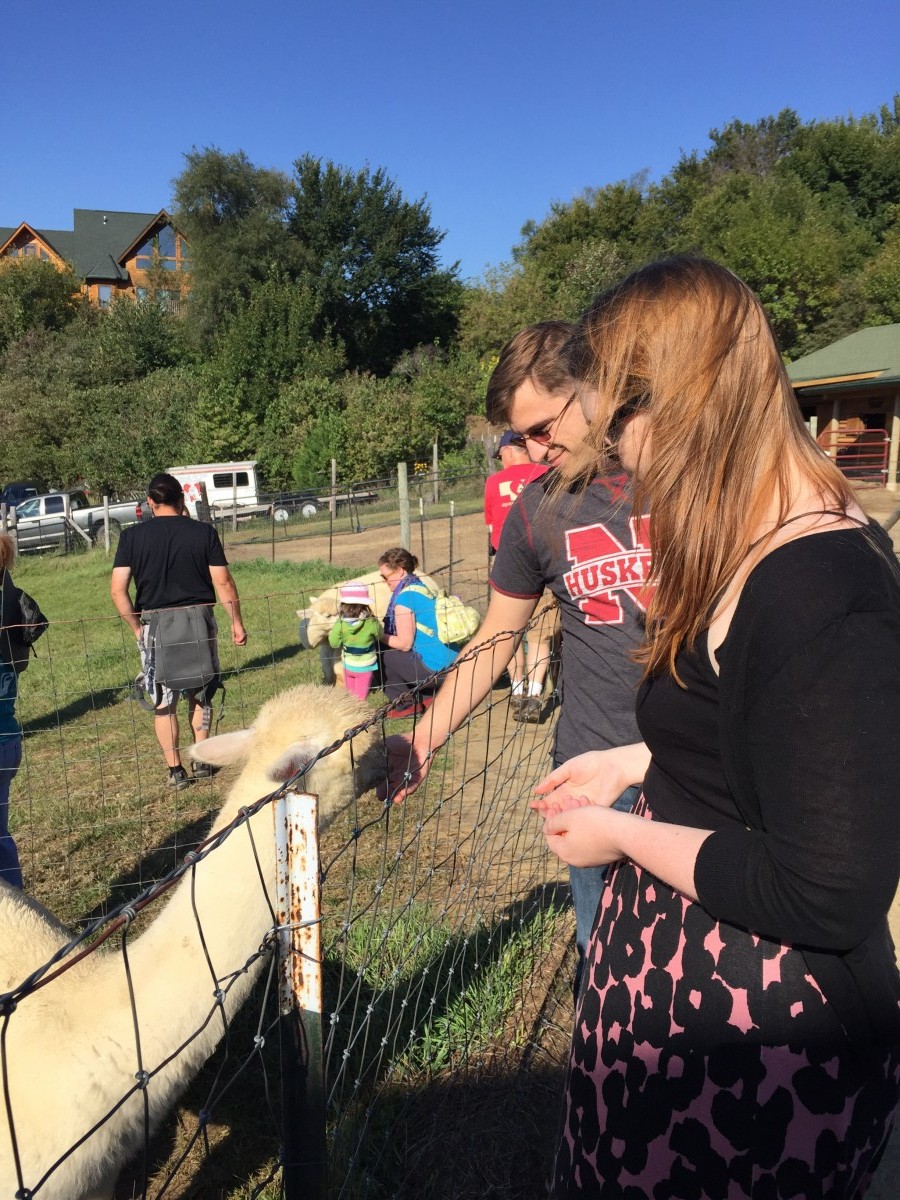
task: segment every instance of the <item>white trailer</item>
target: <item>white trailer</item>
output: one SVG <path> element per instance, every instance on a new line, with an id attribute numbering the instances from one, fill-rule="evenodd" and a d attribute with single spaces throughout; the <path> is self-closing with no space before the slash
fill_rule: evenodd
<path id="1" fill-rule="evenodd" d="M 182 485 L 188 510 L 195 517 L 197 500 L 202 500 L 204 489 L 206 502 L 213 507 L 219 516 L 230 515 L 234 512 L 249 516 L 252 510 L 260 511 L 268 506 L 260 505 L 257 460 L 226 463 L 211 463 L 174 467 L 167 469 Z"/>

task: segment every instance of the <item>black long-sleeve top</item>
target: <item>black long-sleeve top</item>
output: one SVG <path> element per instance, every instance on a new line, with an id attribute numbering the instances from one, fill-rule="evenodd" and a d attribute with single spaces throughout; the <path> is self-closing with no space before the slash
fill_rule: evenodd
<path id="1" fill-rule="evenodd" d="M 694 878 L 700 903 L 716 918 L 802 948 L 810 970 L 853 1037 L 900 1042 L 900 984 L 886 919 L 900 876 L 900 581 L 889 540 L 876 527 L 811 534 L 778 547 L 758 564 L 745 584 L 726 639 L 718 652 L 719 678 L 707 663 L 705 639 L 678 663 L 688 676 L 687 693 L 666 676 L 643 685 L 638 702 L 638 722 L 654 756 L 644 788 L 656 817 L 714 831 L 699 852 Z"/>

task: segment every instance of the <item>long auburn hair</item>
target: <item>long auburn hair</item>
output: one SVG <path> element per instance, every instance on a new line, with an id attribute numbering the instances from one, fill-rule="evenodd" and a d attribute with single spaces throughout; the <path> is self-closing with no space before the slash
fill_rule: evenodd
<path id="1" fill-rule="evenodd" d="M 806 430 L 765 313 L 754 293 L 730 271 L 711 261 L 690 255 L 651 262 L 599 297 L 584 316 L 567 352 L 573 374 L 597 391 L 597 405 L 584 446 L 563 468 L 570 479 L 581 479 L 609 465 L 618 411 L 644 410 L 648 416 L 649 460 L 638 467 L 633 488 L 634 512 L 649 512 L 653 593 L 647 613 L 647 642 L 637 656 L 648 674 L 668 671 L 678 679 L 674 660 L 683 647 L 690 649 L 712 618 L 714 605 L 754 548 L 754 533 L 776 498 L 780 523 L 791 508 L 791 467 L 803 474 L 822 498 L 822 507 L 846 513 L 852 501 L 852 489 Z M 761 556 L 774 529 L 757 546 Z"/>

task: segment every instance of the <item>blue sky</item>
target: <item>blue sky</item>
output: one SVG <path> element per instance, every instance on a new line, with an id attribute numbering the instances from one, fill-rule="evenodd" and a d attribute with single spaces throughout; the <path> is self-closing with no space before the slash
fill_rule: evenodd
<path id="1" fill-rule="evenodd" d="M 253 163 L 285 170 L 306 150 L 352 167 L 383 165 L 410 199 L 427 195 L 435 224 L 447 232 L 441 254 L 469 279 L 507 259 L 525 220 L 544 217 L 552 201 L 646 170 L 656 180 L 672 166 L 681 150 L 705 149 L 708 131 L 736 117 L 748 122 L 791 106 L 805 119 L 871 112 L 900 92 L 900 4 L 895 0 L 757 0 L 746 5 L 732 0 L 554 0 L 257 0 L 186 0 L 140 5 L 132 0 L 5 0 L 7 39 L 0 75 L 0 103 L 7 125 L 0 165 L 0 227 L 26 220 L 39 227 L 70 228 L 73 207 L 153 211 L 170 203 L 171 183 L 191 146 L 245 151 Z"/>

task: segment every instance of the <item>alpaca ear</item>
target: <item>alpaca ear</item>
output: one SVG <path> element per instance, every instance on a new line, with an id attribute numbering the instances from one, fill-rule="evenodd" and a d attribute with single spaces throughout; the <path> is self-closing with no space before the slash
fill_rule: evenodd
<path id="1" fill-rule="evenodd" d="M 194 761 L 216 766 L 225 766 L 241 761 L 247 757 L 253 739 L 254 731 L 252 727 L 245 730 L 233 731 L 209 738 L 190 747 L 188 753 L 190 758 Z"/>
<path id="2" fill-rule="evenodd" d="M 322 750 L 327 743 L 315 741 L 311 739 L 303 739 L 292 743 L 281 756 L 268 766 L 267 773 L 272 780 L 280 782 L 285 782 L 304 770 L 318 753 Z"/>

